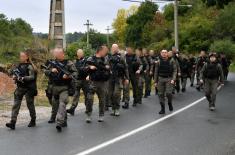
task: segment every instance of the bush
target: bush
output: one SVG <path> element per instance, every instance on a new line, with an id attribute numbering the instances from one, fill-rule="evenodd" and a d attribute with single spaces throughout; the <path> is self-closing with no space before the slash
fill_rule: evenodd
<path id="1" fill-rule="evenodd" d="M 235 59 L 235 44 L 230 40 L 217 40 L 219 41 L 215 41 L 210 47 L 210 51 L 214 51 L 219 53 L 222 52 L 226 54 L 227 56 L 228 57 L 233 59 L 234 61 Z"/>

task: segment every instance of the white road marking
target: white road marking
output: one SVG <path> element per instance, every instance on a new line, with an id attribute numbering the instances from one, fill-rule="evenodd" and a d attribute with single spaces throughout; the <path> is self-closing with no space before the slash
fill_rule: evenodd
<path id="1" fill-rule="evenodd" d="M 119 136 L 115 138 L 100 144 L 91 148 L 74 155 L 87 155 L 99 150 L 115 143 L 129 137 L 142 131 L 153 126 L 162 122 L 167 119 L 176 115 L 194 106 L 202 101 L 206 99 L 206 97 L 203 97 L 194 102 L 174 112 L 159 119 L 142 126 L 127 133 Z M 219 91 L 221 88 L 221 86 L 219 86 L 218 89 Z"/>

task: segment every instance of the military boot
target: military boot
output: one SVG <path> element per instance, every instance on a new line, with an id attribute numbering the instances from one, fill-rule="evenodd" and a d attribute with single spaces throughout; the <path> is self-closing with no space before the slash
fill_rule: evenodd
<path id="1" fill-rule="evenodd" d="M 62 132 L 62 127 L 59 125 L 57 125 L 56 128 L 58 132 Z"/>
<path id="2" fill-rule="evenodd" d="M 48 123 L 51 124 L 55 123 L 56 118 L 52 116 L 51 115 L 50 121 L 49 119 Z"/>
<path id="3" fill-rule="evenodd" d="M 75 112 L 75 109 L 73 108 L 71 108 L 67 110 L 66 109 L 67 113 L 68 113 L 72 116 L 74 116 Z"/>
<path id="4" fill-rule="evenodd" d="M 36 120 L 35 119 L 31 119 L 30 124 L 29 122 L 28 127 L 35 127 L 36 125 Z"/>
<path id="5" fill-rule="evenodd" d="M 173 111 L 173 107 L 172 103 L 169 102 L 168 104 L 169 108 L 169 111 L 173 112 L 171 111 Z"/>
<path id="6" fill-rule="evenodd" d="M 8 123 L 6 123 L 6 127 L 11 128 L 9 129 L 15 130 L 16 121 L 11 121 Z"/>
<path id="7" fill-rule="evenodd" d="M 124 109 L 129 109 L 129 103 L 125 103 L 122 107 Z"/>
<path id="8" fill-rule="evenodd" d="M 160 103 L 161 107 L 161 111 L 158 113 L 161 115 L 165 114 L 165 107 L 164 103 Z"/>

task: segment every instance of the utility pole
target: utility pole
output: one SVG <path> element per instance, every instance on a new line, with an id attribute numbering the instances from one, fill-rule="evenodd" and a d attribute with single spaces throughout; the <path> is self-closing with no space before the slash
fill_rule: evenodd
<path id="1" fill-rule="evenodd" d="M 86 24 L 83 25 L 87 26 L 87 50 L 89 47 L 89 38 L 90 26 L 94 25 L 93 24 L 92 25 L 88 19 Z"/>
<path id="2" fill-rule="evenodd" d="M 55 43 L 55 47 L 62 48 L 66 49 L 66 45 L 65 28 L 65 15 L 64 4 L 64 0 L 51 0 L 50 3 L 50 17 L 49 34 L 49 40 L 53 41 Z"/>
<path id="3" fill-rule="evenodd" d="M 174 29 L 175 33 L 174 38 L 175 36 L 175 46 L 178 51 L 179 49 L 179 40 L 178 36 L 179 38 L 178 33 L 178 0 L 174 0 Z"/>
<path id="4" fill-rule="evenodd" d="M 109 48 L 110 44 L 110 39 L 109 41 L 110 34 L 110 30 L 112 30 L 108 25 L 106 31 L 107 29 L 107 45 Z"/>

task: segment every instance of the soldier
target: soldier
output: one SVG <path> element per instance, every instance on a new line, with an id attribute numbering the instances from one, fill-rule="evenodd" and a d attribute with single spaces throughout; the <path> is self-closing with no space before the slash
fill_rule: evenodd
<path id="1" fill-rule="evenodd" d="M 69 92 L 69 88 L 71 87 L 71 83 L 72 79 L 76 79 L 77 77 L 77 72 L 76 68 L 73 63 L 74 62 L 65 59 L 65 55 L 63 49 L 59 48 L 55 48 L 53 53 L 54 53 L 55 60 L 51 61 L 50 62 L 51 66 L 47 69 L 46 74 L 50 75 L 52 79 L 53 86 L 52 93 L 53 99 L 52 97 L 53 105 L 53 114 L 54 116 L 57 111 L 56 119 L 57 117 L 56 124 L 57 122 L 56 128 L 58 132 L 62 132 L 62 127 L 67 127 L 67 117 L 66 106 L 68 102 Z"/>
<path id="2" fill-rule="evenodd" d="M 47 97 L 50 105 L 51 105 L 52 108 L 50 120 L 47 122 L 50 124 L 55 123 L 55 122 L 57 111 L 56 109 L 58 109 L 53 103 L 52 98 L 53 98 L 52 94 L 53 86 L 53 80 L 51 76 L 50 77 L 48 70 L 46 69 L 50 68 L 50 67 L 51 64 L 48 62 L 53 60 L 50 60 L 46 62 L 44 66 L 42 66 L 42 69 L 45 74 L 48 78 L 48 83 L 47 87 L 45 91 Z"/>
<path id="3" fill-rule="evenodd" d="M 142 104 L 143 92 L 144 84 L 145 80 L 144 77 L 149 69 L 149 65 L 148 65 L 147 61 L 144 56 L 141 48 L 137 49 L 136 50 L 136 56 L 139 57 L 140 60 L 142 65 L 143 66 L 141 70 L 139 70 L 136 72 L 137 84 L 138 88 L 137 101 L 138 104 Z M 135 104 L 134 106 L 136 106 Z"/>
<path id="4" fill-rule="evenodd" d="M 216 54 L 211 54 L 209 57 L 209 62 L 205 63 L 202 69 L 201 68 L 200 77 L 200 82 L 205 84 L 204 85 L 205 95 L 209 103 L 209 109 L 212 111 L 216 110 L 215 109 L 215 105 L 217 90 L 217 88 L 219 84 L 223 85 L 224 79 L 223 71 L 221 66 L 217 61 Z"/>
<path id="5" fill-rule="evenodd" d="M 176 64 L 177 68 L 177 74 L 175 83 L 175 87 L 174 88 L 176 89 L 173 89 L 173 93 L 174 95 L 174 90 L 178 91 L 176 92 L 179 93 L 180 89 L 180 81 L 181 73 L 179 61 L 179 51 L 176 50 L 179 50 L 175 47 L 172 47 L 172 52 L 173 56 L 172 57 L 174 60 Z"/>
<path id="6" fill-rule="evenodd" d="M 78 75 L 77 79 L 74 83 L 75 87 L 75 93 L 73 97 L 72 105 L 71 106 L 67 111 L 67 113 L 71 114 L 73 116 L 75 112 L 76 106 L 77 108 L 78 104 L 80 97 L 80 93 L 81 89 L 82 89 L 85 99 L 85 105 L 87 105 L 87 98 L 88 86 L 89 84 L 86 78 L 88 75 L 88 68 L 86 66 L 86 58 L 84 58 L 84 53 L 82 49 L 78 49 L 77 52 L 77 58 L 74 62 L 75 65 L 78 72 Z"/>
<path id="7" fill-rule="evenodd" d="M 180 67 L 181 73 L 181 80 L 182 92 L 185 92 L 186 90 L 187 80 L 189 76 L 190 73 L 189 72 L 190 67 L 188 59 L 186 56 L 187 55 L 182 55 L 180 59 L 179 60 Z"/>
<path id="8" fill-rule="evenodd" d="M 7 123 L 6 122 L 6 127 L 10 128 L 10 129 L 14 130 L 19 112 L 23 97 L 25 96 L 26 100 L 27 106 L 28 107 L 31 119 L 30 124 L 29 122 L 28 127 L 35 127 L 36 125 L 36 114 L 34 102 L 34 98 L 37 94 L 37 85 L 36 87 L 37 72 L 29 57 L 29 53 L 26 51 L 20 53 L 20 63 L 16 68 L 11 71 L 11 75 L 13 75 L 13 79 L 15 80 L 17 87 L 14 93 L 14 104 L 12 108 L 11 122 Z"/>
<path id="9" fill-rule="evenodd" d="M 189 60 L 190 70 L 189 68 L 190 72 L 190 79 L 191 85 L 189 86 L 193 87 L 194 86 L 195 76 L 196 61 L 195 57 L 191 54 L 189 56 Z"/>
<path id="10" fill-rule="evenodd" d="M 202 68 L 207 61 L 206 52 L 205 51 L 202 51 L 201 50 L 200 55 L 197 60 L 196 65 L 195 71 L 196 69 L 197 84 L 196 88 L 199 92 L 200 91 L 203 85 L 201 85 L 200 80 L 200 73 Z"/>
<path id="11" fill-rule="evenodd" d="M 110 58 L 111 76 L 110 90 L 111 94 L 111 100 L 113 113 L 112 111 L 111 115 L 114 116 L 119 116 L 120 114 L 119 109 L 120 109 L 121 91 L 123 87 L 123 82 L 126 86 L 129 82 L 129 75 L 127 65 L 124 59 L 119 53 L 119 48 L 117 44 L 113 44 L 112 47 L 111 52 L 112 50 L 112 54 Z"/>
<path id="12" fill-rule="evenodd" d="M 126 64 L 127 62 L 128 67 L 130 82 L 124 89 L 124 96 L 125 104 L 123 105 L 123 109 L 127 109 L 129 108 L 130 92 L 130 84 L 131 82 L 133 92 L 133 96 L 134 100 L 133 101 L 133 105 L 134 107 L 137 106 L 138 102 L 138 95 L 139 93 L 137 76 L 142 70 L 143 66 L 141 61 L 139 57 L 138 57 L 133 53 L 133 49 L 131 47 L 127 47 L 127 52 L 125 56 Z"/>
<path id="13" fill-rule="evenodd" d="M 108 80 L 109 80 L 110 76 L 110 68 L 109 64 L 106 63 L 105 58 L 106 55 L 108 51 L 108 47 L 103 45 L 98 48 L 95 55 L 91 57 L 89 57 L 86 64 L 89 69 L 89 78 L 86 79 L 91 81 L 90 82 L 88 93 L 88 101 L 86 107 L 86 111 L 87 117 L 86 121 L 87 123 L 91 123 L 92 119 L 91 117 L 93 109 L 94 96 L 95 92 L 98 96 L 99 102 L 99 117 L 98 122 L 103 122 L 104 120 L 105 101 L 106 89 L 105 85 Z"/>
<path id="14" fill-rule="evenodd" d="M 168 54 L 167 50 L 162 50 L 160 60 L 156 63 L 155 72 L 155 76 L 154 74 L 155 80 L 155 87 L 158 87 L 158 92 L 161 108 L 161 112 L 160 110 L 159 114 L 165 114 L 165 95 L 168 99 L 168 103 L 169 109 L 171 111 L 173 111 L 172 98 L 172 94 L 173 86 L 175 82 L 177 73 L 177 68 L 176 64 L 172 58 L 171 60 L 168 56 Z"/>
<path id="15" fill-rule="evenodd" d="M 150 53 L 149 53 L 151 57 L 151 61 L 150 72 L 151 79 L 150 82 L 151 84 L 152 79 L 154 79 L 155 64 L 155 62 L 159 61 L 158 60 L 158 56 L 155 54 L 154 50 L 150 50 Z M 155 95 L 159 94 L 158 93 L 158 90 L 156 86 L 155 88 Z"/>
<path id="16" fill-rule="evenodd" d="M 221 58 L 220 62 L 222 66 L 225 80 L 227 80 L 228 75 L 229 71 L 229 63 L 228 59 L 227 59 L 225 54 L 223 53 L 221 54 Z"/>
<path id="17" fill-rule="evenodd" d="M 105 92 L 106 96 L 105 94 L 105 111 L 109 111 L 109 108 L 112 107 L 111 102 L 112 102 L 111 93 L 111 88 L 112 90 L 111 85 L 112 80 L 111 77 L 105 82 L 105 88 L 106 86 Z M 107 51 L 105 58 L 105 64 L 111 65 L 109 63 L 111 55 L 111 53 L 107 53 L 110 51 Z"/>
<path id="18" fill-rule="evenodd" d="M 148 98 L 146 97 L 150 96 L 151 92 L 151 78 L 152 74 L 151 70 L 152 64 L 152 59 L 150 55 L 149 56 L 149 51 L 147 49 L 143 49 L 143 54 L 147 63 L 148 69 L 147 68 L 145 75 L 144 73 L 145 85 L 145 93 L 144 98 Z"/>

